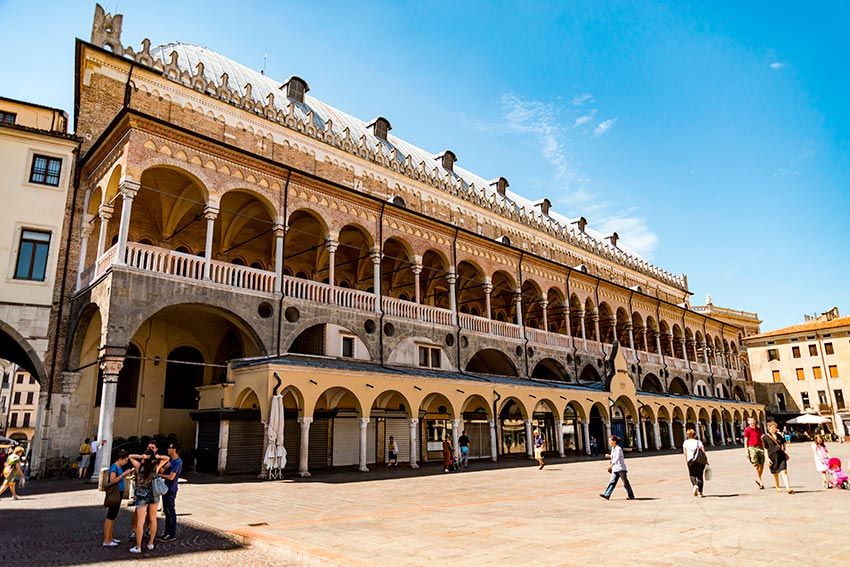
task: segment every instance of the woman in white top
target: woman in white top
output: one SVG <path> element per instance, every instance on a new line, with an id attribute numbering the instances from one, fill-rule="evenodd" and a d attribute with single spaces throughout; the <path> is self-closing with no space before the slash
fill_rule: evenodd
<path id="1" fill-rule="evenodd" d="M 388 443 L 388 459 L 387 466 L 398 466 L 398 446 L 393 436 L 390 436 Z"/>
<path id="2" fill-rule="evenodd" d="M 812 444 L 813 453 L 816 469 L 823 476 L 823 485 L 825 488 L 829 487 L 828 467 L 829 453 L 822 435 L 816 435 Z"/>
<path id="3" fill-rule="evenodd" d="M 682 445 L 691 482 L 693 486 L 693 493 L 694 497 L 703 497 L 704 479 L 704 472 L 708 462 L 703 443 L 698 439 L 694 429 L 687 429 L 686 434 L 687 438 Z"/>

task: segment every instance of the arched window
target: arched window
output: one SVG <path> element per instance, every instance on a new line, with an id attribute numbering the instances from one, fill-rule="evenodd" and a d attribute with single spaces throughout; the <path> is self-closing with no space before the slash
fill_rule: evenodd
<path id="1" fill-rule="evenodd" d="M 172 409 L 196 409 L 198 405 L 196 388 L 203 385 L 204 377 L 204 358 L 201 352 L 191 346 L 183 346 L 170 351 L 166 365 L 166 373 L 163 400 L 163 408 Z"/>

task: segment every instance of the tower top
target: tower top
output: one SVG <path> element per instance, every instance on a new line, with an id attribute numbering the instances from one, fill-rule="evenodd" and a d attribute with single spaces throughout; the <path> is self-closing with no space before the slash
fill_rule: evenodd
<path id="1" fill-rule="evenodd" d="M 113 15 L 106 12 L 102 6 L 98 3 L 95 8 L 95 12 L 92 27 L 90 43 L 111 51 L 119 55 L 123 55 L 123 47 L 121 41 L 121 32 L 123 20 L 123 14 L 117 14 Z"/>

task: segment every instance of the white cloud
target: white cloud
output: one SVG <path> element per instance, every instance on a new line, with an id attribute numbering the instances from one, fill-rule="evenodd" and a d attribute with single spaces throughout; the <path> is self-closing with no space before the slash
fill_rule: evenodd
<path id="1" fill-rule="evenodd" d="M 608 119 L 600 123 L 594 128 L 593 133 L 595 137 L 601 136 L 608 132 L 614 125 L 618 121 L 615 117 L 614 119 Z"/>
<path id="2" fill-rule="evenodd" d="M 649 259 L 657 245 L 658 239 L 645 220 L 634 208 L 623 208 L 622 203 L 612 203 L 603 199 L 590 188 L 591 180 L 580 172 L 580 164 L 575 157 L 571 147 L 578 131 L 573 128 L 591 122 L 596 110 L 579 116 L 570 128 L 571 112 L 558 105 L 542 101 L 530 100 L 515 94 L 505 94 L 500 98 L 506 123 L 501 127 L 510 132 L 531 137 L 539 149 L 540 154 L 552 167 L 551 179 L 542 180 L 542 185 L 554 186 L 553 191 L 550 195 L 557 211 L 563 215 L 573 218 L 584 216 L 588 219 L 590 229 L 603 235 L 608 235 L 615 231 L 621 236 L 619 247 Z M 599 136 L 611 129 L 617 119 L 609 119 L 595 126 L 594 133 Z"/>
<path id="3" fill-rule="evenodd" d="M 593 102 L 594 100 L 593 96 L 589 93 L 583 93 L 572 98 L 571 103 L 575 106 L 582 106 L 589 103 Z"/>
<path id="4" fill-rule="evenodd" d="M 769 67 L 773 70 L 779 70 L 785 67 L 785 64 L 777 61 L 770 64 Z"/>

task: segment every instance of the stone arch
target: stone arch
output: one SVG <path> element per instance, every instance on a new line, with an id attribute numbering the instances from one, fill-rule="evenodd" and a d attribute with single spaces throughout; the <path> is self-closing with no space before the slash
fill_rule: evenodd
<path id="1" fill-rule="evenodd" d="M 631 344 L 629 330 L 632 325 L 632 320 L 627 311 L 622 307 L 618 307 L 615 314 L 615 334 L 617 339 L 622 346 L 629 348 Z M 634 336 L 634 328 L 632 328 L 632 336 Z"/>
<path id="2" fill-rule="evenodd" d="M 317 317 L 301 319 L 291 327 L 283 338 L 282 344 L 285 351 L 293 353 L 322 356 L 329 356 L 336 346 L 330 343 L 329 332 L 341 330 L 348 334 L 356 337 L 355 352 L 362 348 L 366 353 L 366 357 L 354 356 L 358 359 L 371 359 L 373 339 L 366 333 L 362 326 L 353 328 L 339 324 L 338 318 Z"/>
<path id="3" fill-rule="evenodd" d="M 530 328 L 541 329 L 543 325 L 543 299 L 541 287 L 532 279 L 527 279 L 522 282 L 521 291 L 523 325 Z"/>
<path id="4" fill-rule="evenodd" d="M 398 390 L 384 390 L 375 396 L 370 400 L 366 400 L 366 404 L 371 408 L 370 414 L 376 409 L 398 411 L 403 411 L 409 419 L 414 416 L 414 408 L 406 396 Z"/>
<path id="5" fill-rule="evenodd" d="M 644 377 L 641 383 L 641 390 L 645 392 L 660 393 L 664 393 L 664 389 L 660 380 L 656 375 L 652 373 L 647 373 Z"/>
<path id="6" fill-rule="evenodd" d="M 594 322 L 594 319 L 597 315 L 596 307 L 593 301 L 590 297 L 587 297 L 584 305 L 584 311 L 586 338 L 590 340 L 598 341 L 599 339 L 596 334 L 596 326 Z"/>
<path id="7" fill-rule="evenodd" d="M 480 408 L 484 407 L 487 419 L 493 419 L 493 413 L 492 406 L 481 394 L 471 394 L 466 398 L 461 406 L 461 413 L 462 415 L 470 411 L 472 407 Z"/>
<path id="8" fill-rule="evenodd" d="M 414 276 L 412 270 L 414 258 L 410 244 L 401 238 L 394 236 L 384 240 L 382 251 L 381 266 L 381 296 L 410 301 L 415 299 Z"/>
<path id="9" fill-rule="evenodd" d="M 140 177 L 140 187 L 134 199 L 128 233 L 130 240 L 136 241 L 144 237 L 151 239 L 157 245 L 164 245 L 170 249 L 174 244 L 173 237 L 179 235 L 181 239 L 191 243 L 193 248 L 200 250 L 205 247 L 205 233 L 204 210 L 209 201 L 209 191 L 207 185 L 191 172 L 181 168 L 164 165 L 155 165 L 144 170 Z M 117 234 L 123 200 L 115 201 L 115 209 L 109 224 L 109 235 Z"/>
<path id="10" fill-rule="evenodd" d="M 602 377 L 598 369 L 592 364 L 586 364 L 582 369 L 577 380 L 581 383 L 593 383 L 602 382 Z"/>
<path id="11" fill-rule="evenodd" d="M 458 415 L 452 401 L 444 394 L 437 392 L 432 392 L 423 396 L 419 406 L 420 415 L 422 412 L 436 414 L 443 414 L 448 415 L 449 419 L 456 419 Z M 446 411 L 439 411 L 443 409 Z"/>
<path id="12" fill-rule="evenodd" d="M 240 188 L 229 190 L 221 196 L 219 212 L 214 224 L 213 255 L 225 261 L 233 260 L 234 252 L 245 257 L 245 264 L 252 264 L 259 260 L 263 265 L 272 266 L 274 259 L 275 238 L 273 232 L 277 215 L 276 208 L 263 194 L 247 189 Z"/>
<path id="13" fill-rule="evenodd" d="M 532 378 L 560 381 L 570 381 L 570 377 L 568 372 L 562 363 L 553 358 L 544 358 L 535 365 L 531 375 Z"/>
<path id="14" fill-rule="evenodd" d="M 577 294 L 573 293 L 570 296 L 569 306 L 570 330 L 573 337 L 582 337 L 582 323 L 583 319 L 582 315 L 583 309 L 583 305 Z"/>
<path id="15" fill-rule="evenodd" d="M 450 310 L 450 294 L 447 276 L 449 272 L 450 263 L 444 252 L 430 247 L 422 254 L 420 280 L 420 303 Z M 470 306 L 465 306 L 467 311 L 476 316 L 486 315 L 480 305 L 474 305 Z M 458 277 L 456 285 L 460 291 L 460 278 Z M 460 304 L 460 294 L 458 293 L 458 303 Z"/>
<path id="16" fill-rule="evenodd" d="M 566 327 L 567 307 L 563 291 L 555 286 L 549 288 L 546 295 L 547 307 L 547 322 L 548 326 L 547 331 L 552 332 L 566 334 Z"/>
<path id="17" fill-rule="evenodd" d="M 370 254 L 374 247 L 374 241 L 370 232 L 359 223 L 348 223 L 340 229 L 337 239 L 338 246 L 334 256 L 334 282 L 329 282 L 342 287 L 364 291 L 373 287 L 374 283 L 373 274 L 373 264 Z"/>
<path id="18" fill-rule="evenodd" d="M 744 391 L 740 386 L 737 385 L 733 387 L 732 392 L 733 399 L 737 401 L 747 401 Z"/>
<path id="19" fill-rule="evenodd" d="M 343 409 L 356 411 L 357 416 L 364 417 L 364 406 L 356 394 L 351 390 L 343 386 L 332 386 L 327 388 L 316 398 L 311 415 L 315 415 L 319 412 Z"/>
<path id="20" fill-rule="evenodd" d="M 494 272 L 491 278 L 492 289 L 491 296 L 491 309 L 493 314 L 492 318 L 497 320 L 517 324 L 516 311 L 516 304 L 515 299 L 517 291 L 517 285 L 514 278 L 506 270 L 499 270 Z"/>
<path id="21" fill-rule="evenodd" d="M 668 393 L 679 395 L 690 395 L 690 391 L 687 385 L 683 379 L 679 377 L 673 377 L 670 381 L 668 385 Z"/>
<path id="22" fill-rule="evenodd" d="M 458 309 L 462 313 L 468 313 L 473 314 L 474 310 L 478 312 L 480 316 L 487 317 L 485 291 L 485 278 L 483 270 L 475 263 L 469 260 L 464 260 L 457 265 L 457 280 L 456 284 Z"/>
<path id="23" fill-rule="evenodd" d="M 561 417 L 561 413 L 557 406 L 553 401 L 548 398 L 540 398 L 536 403 L 533 409 L 532 414 L 538 411 L 538 408 L 542 405 L 552 413 L 557 421 L 560 421 Z"/>
<path id="24" fill-rule="evenodd" d="M 43 384 L 47 376 L 46 372 L 41 359 L 31 344 L 12 326 L 4 321 L 0 320 L 0 357 L 14 363 L 23 368 L 36 378 L 38 382 Z"/>
<path id="25" fill-rule="evenodd" d="M 616 338 L 616 320 L 611 308 L 608 303 L 603 301 L 598 305 L 598 321 L 600 333 L 599 341 L 605 343 L 613 343 Z"/>
<path id="26" fill-rule="evenodd" d="M 656 354 L 660 354 L 658 346 L 659 332 L 659 327 L 657 321 L 651 316 L 646 317 L 646 324 L 645 328 L 647 348 L 650 353 Z"/>
<path id="27" fill-rule="evenodd" d="M 516 366 L 510 358 L 503 352 L 499 350 L 491 348 L 487 348 L 478 351 L 468 362 L 466 368 L 467 372 L 508 376 L 518 376 Z"/>
<path id="28" fill-rule="evenodd" d="M 704 380 L 700 379 L 695 382 L 694 387 L 694 395 L 701 397 L 710 397 L 712 394 L 707 384 Z"/>
<path id="29" fill-rule="evenodd" d="M 89 328 L 93 321 L 96 323 L 99 338 L 97 347 L 101 344 L 104 331 L 103 322 L 99 305 L 93 302 L 90 302 L 80 309 L 77 314 L 70 317 L 67 347 L 63 369 L 67 371 L 76 371 L 81 365 L 81 360 L 83 348 L 83 344 Z"/>
<path id="30" fill-rule="evenodd" d="M 234 407 L 240 409 L 260 409 L 260 401 L 258 396 L 254 389 L 246 386 L 235 399 Z"/>
<path id="31" fill-rule="evenodd" d="M 328 268 L 327 238 L 329 234 L 327 224 L 323 216 L 308 208 L 300 208 L 290 213 L 284 240 L 284 264 L 295 276 L 320 282 L 327 274 Z"/>

